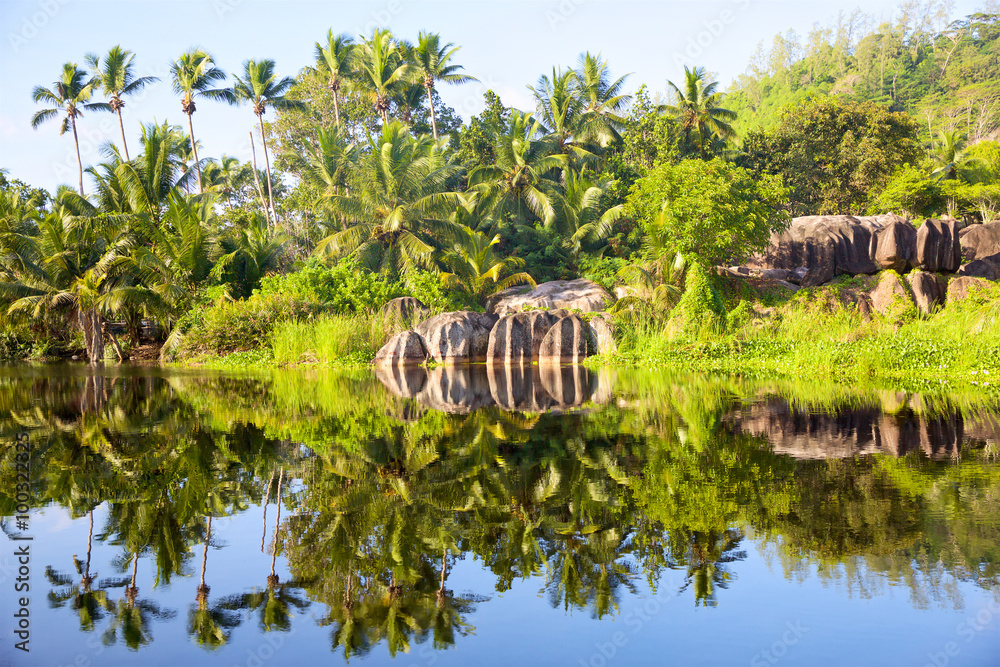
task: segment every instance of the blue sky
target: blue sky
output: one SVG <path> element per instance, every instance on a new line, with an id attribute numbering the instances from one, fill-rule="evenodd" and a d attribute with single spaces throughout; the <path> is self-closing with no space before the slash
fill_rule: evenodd
<path id="1" fill-rule="evenodd" d="M 102 53 L 117 43 L 135 52 L 139 73 L 163 79 L 140 97 L 126 100 L 124 114 L 129 145 L 138 145 L 139 123 L 166 120 L 179 125 L 187 123 L 169 86 L 168 63 L 190 47 L 205 47 L 227 73 L 237 71 L 246 58 L 274 58 L 281 75 L 293 75 L 312 62 L 313 45 L 332 27 L 336 32 L 367 33 L 380 23 L 402 37 L 415 39 L 419 30 L 431 30 L 462 47 L 456 60 L 482 82 L 441 89 L 442 98 L 466 119 L 482 109 L 482 92 L 491 87 L 510 106 L 530 108 L 528 85 L 557 65 L 574 65 L 580 52 L 602 52 L 616 76 L 632 72 L 627 86 L 632 91 L 644 82 L 654 91 L 665 91 L 666 79 L 680 80 L 684 64 L 706 66 L 726 85 L 744 70 L 758 43 L 790 28 L 804 35 L 816 22 L 829 23 L 840 10 L 852 11 L 859 1 L 726 0 L 695 2 L 569 0 L 504 2 L 473 0 L 434 2 L 403 0 L 305 2 L 245 0 L 145 0 L 92 2 L 84 0 L 1 0 L 0 5 L 0 165 L 14 177 L 54 190 L 59 183 L 76 183 L 76 161 L 71 136 L 59 136 L 56 120 L 32 131 L 29 120 L 37 108 L 30 98 L 34 85 L 52 85 L 64 62 L 83 64 L 86 52 Z M 224 153 L 249 159 L 248 131 L 254 126 L 251 110 L 202 101 L 193 119 L 202 157 L 218 157 Z M 118 123 L 112 114 L 87 114 L 79 123 L 84 166 L 101 161 L 100 146 L 108 140 L 119 142 Z M 864 10 L 888 18 L 897 1 L 866 0 Z M 969 14 L 982 4 L 976 0 L 956 0 L 953 18 Z"/>

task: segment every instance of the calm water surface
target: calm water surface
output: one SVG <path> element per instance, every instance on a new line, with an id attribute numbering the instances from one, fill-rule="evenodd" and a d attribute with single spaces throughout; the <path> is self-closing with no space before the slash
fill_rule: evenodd
<path id="1" fill-rule="evenodd" d="M 641 664 L 776 665 L 781 664 L 1000 665 L 1000 404 L 984 396 L 854 390 L 836 385 L 764 384 L 731 378 L 561 369 L 442 369 L 387 373 L 283 372 L 254 376 L 133 368 L 92 373 L 81 366 L 0 367 L 0 500 L 4 536 L 0 543 L 0 663 L 22 665 L 263 665 L 391 662 L 404 665 L 551 664 L 600 667 Z M 17 650 L 17 549 L 30 544 L 30 653 Z M 17 441 L 31 452 L 27 519 L 18 519 Z"/>

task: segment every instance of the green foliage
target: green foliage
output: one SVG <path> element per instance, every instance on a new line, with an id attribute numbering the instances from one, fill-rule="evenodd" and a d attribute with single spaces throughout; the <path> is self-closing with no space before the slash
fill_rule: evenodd
<path id="1" fill-rule="evenodd" d="M 707 332 L 720 332 L 725 330 L 727 323 L 727 314 L 719 292 L 712 283 L 711 277 L 701 264 L 694 262 L 688 270 L 685 285 L 685 289 L 672 315 L 671 322 L 687 334 L 696 335 Z"/>
<path id="2" fill-rule="evenodd" d="M 656 167 L 634 185 L 626 204 L 626 211 L 639 221 L 649 238 L 647 245 L 658 247 L 658 254 L 671 257 L 677 253 L 695 256 L 708 265 L 739 261 L 765 248 L 771 234 L 787 226 L 788 216 L 783 210 L 788 192 L 777 177 L 767 176 L 757 179 L 744 169 L 716 158 L 710 161 L 686 160 L 676 165 L 663 164 Z"/>
<path id="3" fill-rule="evenodd" d="M 908 218 L 931 217 L 941 210 L 944 200 L 938 180 L 930 178 L 921 170 L 909 165 L 903 165 L 893 174 L 892 178 L 883 190 L 869 207 L 869 213 L 874 214 L 894 212 Z"/>
<path id="4" fill-rule="evenodd" d="M 376 310 L 389 300 L 406 294 L 401 286 L 382 275 L 369 272 L 359 268 L 356 263 L 348 259 L 329 264 L 317 258 L 309 258 L 298 271 L 289 274 L 263 277 L 258 293 L 263 296 L 279 296 L 320 306 L 325 311 L 339 314 L 364 312 Z"/>
<path id="5" fill-rule="evenodd" d="M 921 155 L 917 139 L 918 122 L 909 116 L 870 102 L 848 102 L 832 97 L 822 97 L 786 108 L 775 131 L 772 145 L 778 171 L 793 188 L 792 199 L 797 211 L 824 214 L 830 213 L 843 214 L 862 212 L 867 209 L 870 201 L 885 188 L 896 166 L 903 164 L 915 164 Z"/>
<path id="6" fill-rule="evenodd" d="M 394 332 L 388 327 L 392 324 L 366 314 L 362 315 L 322 315 L 314 319 L 282 322 L 275 327 L 271 337 L 271 348 L 274 362 L 280 365 L 309 364 L 317 365 L 368 364 L 378 350 Z"/>
<path id="7" fill-rule="evenodd" d="M 584 255 L 579 260 L 580 276 L 597 283 L 612 293 L 619 281 L 618 274 L 628 263 L 626 259 L 618 257 L 611 257 Z"/>

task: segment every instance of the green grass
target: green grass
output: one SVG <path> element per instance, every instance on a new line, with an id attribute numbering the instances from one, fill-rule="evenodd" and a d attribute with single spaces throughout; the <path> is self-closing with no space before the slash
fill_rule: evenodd
<path id="1" fill-rule="evenodd" d="M 324 315 L 313 319 L 280 323 L 273 331 L 271 341 L 274 363 L 280 365 L 355 365 L 368 364 L 378 350 L 396 333 L 405 329 L 406 324 L 387 320 L 378 316 L 362 315 Z"/>

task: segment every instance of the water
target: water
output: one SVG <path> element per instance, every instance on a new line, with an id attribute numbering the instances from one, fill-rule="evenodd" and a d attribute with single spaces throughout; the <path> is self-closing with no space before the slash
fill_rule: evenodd
<path id="1" fill-rule="evenodd" d="M 93 374 L 80 365 L 0 368 L 2 548 L 0 558 L 0 663 L 23 665 L 267 665 L 339 662 L 412 665 L 547 664 L 604 666 L 665 663 L 726 665 L 831 664 L 1000 665 L 1000 405 L 979 396 L 925 394 L 624 371 L 440 369 L 388 373 L 286 372 L 236 376 L 138 367 Z M 30 544 L 29 653 L 15 649 L 18 602 L 16 549 Z M 17 526 L 17 438 L 30 450 L 27 525 Z"/>

